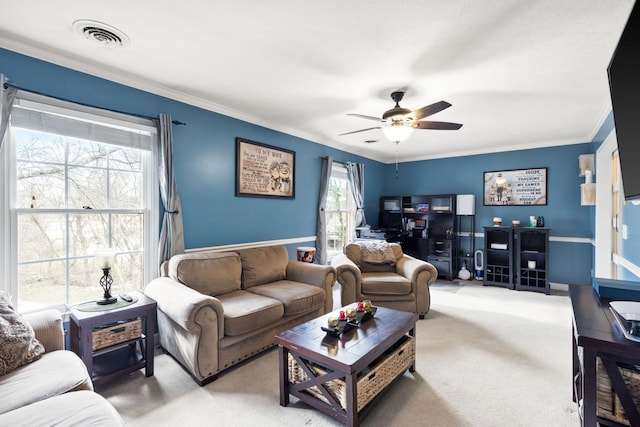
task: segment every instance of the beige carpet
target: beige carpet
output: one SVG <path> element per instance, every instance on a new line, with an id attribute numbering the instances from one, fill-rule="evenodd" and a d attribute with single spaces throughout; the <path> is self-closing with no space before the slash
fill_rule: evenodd
<path id="1" fill-rule="evenodd" d="M 432 303 L 429 315 L 417 324 L 416 372 L 404 374 L 377 403 L 360 424 L 367 426 L 575 426 L 580 425 L 576 406 L 572 401 L 571 305 L 567 295 L 558 293 L 549 296 L 531 292 L 519 292 L 497 287 L 483 287 L 480 282 L 470 281 L 463 283 L 447 282 L 434 284 L 431 291 Z M 279 406 L 277 352 L 272 350 L 239 366 L 205 387 L 199 387 L 171 357 L 159 352 L 155 360 L 155 377 L 145 378 L 141 371 L 96 389 L 114 405 L 129 426 L 197 426 L 206 425 L 229 426 L 337 426 L 334 420 L 293 399 L 288 407 Z"/>

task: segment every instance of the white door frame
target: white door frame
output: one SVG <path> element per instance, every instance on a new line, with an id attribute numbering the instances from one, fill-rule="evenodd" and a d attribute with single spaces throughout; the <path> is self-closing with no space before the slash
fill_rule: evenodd
<path id="1" fill-rule="evenodd" d="M 612 182 L 611 159 L 613 153 L 617 148 L 617 137 L 613 129 L 598 149 L 596 153 L 597 176 L 596 185 L 595 233 L 595 257 L 594 264 L 595 268 L 594 277 L 607 278 L 613 278 L 612 241 Z"/>

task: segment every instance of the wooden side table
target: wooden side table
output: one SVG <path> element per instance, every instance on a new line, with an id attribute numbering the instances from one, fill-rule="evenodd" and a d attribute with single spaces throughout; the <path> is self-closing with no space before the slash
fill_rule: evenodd
<path id="1" fill-rule="evenodd" d="M 138 300 L 124 307 L 109 309 L 105 311 L 80 311 L 77 306 L 70 308 L 70 341 L 71 349 L 82 359 L 85 364 L 94 384 L 99 384 L 144 368 L 146 377 L 153 376 L 154 370 L 154 339 L 156 312 L 157 305 L 156 301 L 138 291 L 128 294 Z M 97 350 L 93 351 L 93 333 L 94 329 L 122 321 L 126 321 L 140 317 L 143 324 L 143 332 L 141 336 Z"/>

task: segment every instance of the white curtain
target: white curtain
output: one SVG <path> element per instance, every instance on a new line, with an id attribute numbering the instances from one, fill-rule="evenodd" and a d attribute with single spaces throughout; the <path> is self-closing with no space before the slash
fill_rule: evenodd
<path id="1" fill-rule="evenodd" d="M 354 222 L 354 227 L 367 226 L 364 210 L 364 165 L 359 163 L 347 162 L 346 165 L 348 178 L 356 206 Z"/>
<path id="2" fill-rule="evenodd" d="M 9 118 L 17 90 L 14 86 L 6 85 L 7 81 L 4 75 L 0 74 L 0 150 L 2 147 L 5 133 L 8 126 Z"/>
<path id="3" fill-rule="evenodd" d="M 183 217 L 181 211 L 181 205 L 174 173 L 172 161 L 172 147 L 173 143 L 172 132 L 172 121 L 170 116 L 166 114 L 160 114 L 158 120 L 159 140 L 160 148 L 158 170 L 160 191 L 164 210 L 159 243 L 159 266 L 173 255 L 184 253 Z"/>
<path id="4" fill-rule="evenodd" d="M 325 265 L 327 264 L 327 233 L 326 212 L 326 208 L 328 189 L 331 176 L 333 162 L 331 157 L 327 156 L 322 158 L 318 211 L 317 227 L 316 248 L 316 252 L 315 263 Z"/>

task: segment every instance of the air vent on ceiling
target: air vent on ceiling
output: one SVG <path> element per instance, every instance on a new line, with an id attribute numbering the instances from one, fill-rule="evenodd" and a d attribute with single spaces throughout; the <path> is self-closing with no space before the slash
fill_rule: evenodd
<path id="1" fill-rule="evenodd" d="M 87 39 L 96 42 L 105 46 L 123 47 L 129 44 L 129 37 L 123 32 L 114 27 L 108 25 L 97 21 L 87 20 L 78 20 L 73 23 L 73 27 L 75 31 Z"/>

